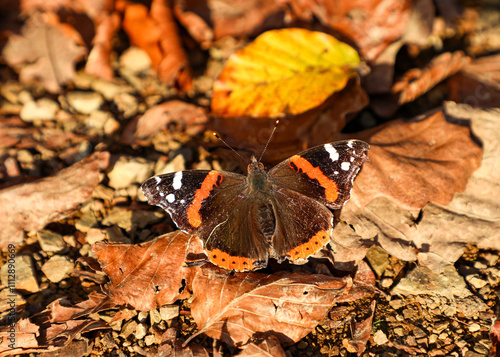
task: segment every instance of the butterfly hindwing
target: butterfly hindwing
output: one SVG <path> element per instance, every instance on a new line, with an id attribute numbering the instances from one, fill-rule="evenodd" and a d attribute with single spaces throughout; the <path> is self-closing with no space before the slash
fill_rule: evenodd
<path id="1" fill-rule="evenodd" d="M 276 226 L 275 234 L 273 238 L 272 244 L 276 258 L 280 261 L 286 258 L 292 261 L 303 260 L 320 250 L 330 241 L 333 225 L 333 215 L 331 211 L 316 200 L 286 188 L 277 188 L 273 195 L 272 201 L 274 210 Z M 293 206 L 293 210 L 289 209 Z"/>

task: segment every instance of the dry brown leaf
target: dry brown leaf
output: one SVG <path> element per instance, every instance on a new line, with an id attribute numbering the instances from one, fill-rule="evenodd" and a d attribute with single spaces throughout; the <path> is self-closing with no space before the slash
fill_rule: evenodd
<path id="1" fill-rule="evenodd" d="M 141 116 L 131 121 L 124 131 L 122 137 L 122 142 L 128 145 L 135 144 L 145 144 L 151 141 L 155 135 L 161 131 L 166 130 L 169 125 L 173 123 L 178 125 L 190 135 L 194 135 L 201 132 L 208 120 L 206 112 L 203 108 L 191 104 L 176 100 L 172 100 L 155 106 L 149 109 Z"/>
<path id="2" fill-rule="evenodd" d="M 409 71 L 397 82 L 393 85 L 392 92 L 399 94 L 398 104 L 400 105 L 411 102 L 420 96 L 426 93 L 437 84 L 453 74 L 461 70 L 470 60 L 462 51 L 457 51 L 453 53 L 447 52 L 433 59 L 426 68 L 422 70 L 418 69 L 413 69 Z"/>
<path id="3" fill-rule="evenodd" d="M 243 357 L 285 357 L 286 355 L 280 344 L 279 339 L 272 334 L 265 339 L 261 341 L 255 342 L 250 343 L 244 347 L 243 351 L 236 356 Z"/>
<path id="4" fill-rule="evenodd" d="M 192 315 L 200 329 L 198 334 L 203 333 L 213 338 L 220 339 L 231 346 L 240 346 L 246 344 L 250 338 L 265 338 L 270 335 L 276 336 L 282 345 L 286 346 L 297 342 L 305 336 L 323 320 L 331 308 L 341 299 L 351 299 L 350 291 L 353 286 L 351 278 L 338 278 L 322 275 L 280 274 L 270 275 L 259 273 L 239 273 L 231 274 L 219 268 L 208 268 L 197 274 L 193 282 L 193 293 L 194 299 L 191 306 Z M 373 293 L 374 289 L 367 289 L 368 293 Z"/>
<path id="5" fill-rule="evenodd" d="M 87 47 L 92 48 L 88 56 L 85 68 L 86 72 L 99 77 L 111 80 L 114 74 L 111 64 L 112 37 L 118 29 L 120 25 L 120 19 L 117 13 L 113 13 L 114 7 L 114 0 L 93 1 L 77 0 L 60 0 L 56 1 L 34 0 L 20 0 L 20 7 L 24 13 L 30 13 L 37 11 L 52 13 L 64 14 L 61 20 L 63 22 L 68 21 L 68 25 L 73 26 L 81 35 L 85 40 Z M 89 17 L 94 23 L 92 24 L 88 21 Z"/>
<path id="6" fill-rule="evenodd" d="M 193 87 L 190 66 L 180 38 L 169 1 L 165 0 L 152 0 L 149 10 L 144 4 L 122 1 L 124 17 L 122 26 L 129 36 L 131 43 L 142 49 L 148 54 L 151 59 L 153 67 L 157 72 L 160 80 L 168 84 L 177 84 L 183 91 L 190 91 Z"/>
<path id="7" fill-rule="evenodd" d="M 11 147 L 24 148 L 31 148 L 36 146 L 37 144 L 36 140 L 33 138 L 34 134 L 39 132 L 39 129 L 33 127 L 29 127 L 29 125 L 17 117 L 11 118 L 0 117 L 0 148 L 7 148 Z"/>
<path id="8" fill-rule="evenodd" d="M 76 319 L 100 311 L 107 310 L 112 308 L 116 305 L 111 302 L 107 296 L 103 294 L 95 292 L 90 292 L 88 301 L 87 299 L 75 305 L 71 305 L 64 299 L 59 299 L 49 304 L 48 308 L 50 312 L 50 323 L 56 323 L 63 322 Z"/>
<path id="9" fill-rule="evenodd" d="M 166 304 L 171 304 L 177 300 L 189 297 L 189 288 L 197 268 L 182 266 L 188 254 L 202 254 L 203 250 L 199 239 L 195 236 L 189 235 L 180 231 L 175 231 L 144 243 L 134 245 L 130 244 L 117 244 L 97 243 L 92 247 L 101 265 L 102 270 L 109 276 L 110 281 L 104 288 L 106 293 L 116 305 L 129 305 L 140 311 L 148 311 Z"/>
<path id="10" fill-rule="evenodd" d="M 314 15 L 321 23 L 337 31 L 354 40 L 361 53 L 366 58 L 373 61 L 388 45 L 402 36 L 409 21 L 411 12 L 411 2 L 394 0 L 365 0 L 336 2 L 325 0 L 280 0 L 281 3 L 290 5 L 294 16 L 302 20 L 311 21 Z"/>
<path id="11" fill-rule="evenodd" d="M 177 337 L 177 328 L 169 328 L 163 333 L 162 337 L 162 341 L 158 349 L 158 355 L 162 357 L 172 356 L 175 357 L 207 357 L 211 356 L 208 350 L 200 345 L 192 344 L 188 346 L 183 346 L 181 341 Z"/>
<path id="12" fill-rule="evenodd" d="M 94 19 L 96 32 L 92 41 L 93 45 L 86 62 L 85 69 L 86 72 L 98 77 L 110 80 L 114 77 L 114 72 L 111 66 L 112 39 L 116 32 L 120 26 L 120 16 L 116 13 L 109 13 L 103 12 L 101 15 Z"/>
<path id="13" fill-rule="evenodd" d="M 8 42 L 3 51 L 3 57 L 8 64 L 18 70 L 21 82 L 26 82 L 34 80 L 39 80 L 49 92 L 57 93 L 61 90 L 61 86 L 71 80 L 75 74 L 75 63 L 82 58 L 86 53 L 85 47 L 81 46 L 73 39 L 67 37 L 61 26 L 57 27 L 48 23 L 45 17 L 41 14 L 35 14 L 28 19 L 23 27 L 21 35 L 11 35 Z"/>
<path id="14" fill-rule="evenodd" d="M 58 150 L 73 145 L 78 144 L 85 140 L 83 136 L 58 128 L 42 127 L 38 128 L 31 126 L 17 117 L 8 118 L 0 117 L 0 148 L 14 147 L 19 149 L 44 148 L 51 150 Z"/>
<path id="15" fill-rule="evenodd" d="M 348 342 L 350 348 L 360 356 L 366 349 L 366 345 L 370 337 L 372 329 L 372 324 L 376 303 L 375 299 L 371 304 L 371 315 L 367 318 L 361 321 L 362 322 L 357 322 L 353 319 L 350 326 L 351 334 L 351 338 Z"/>
<path id="16" fill-rule="evenodd" d="M 457 74 L 451 77 L 447 82 L 450 88 L 450 99 L 456 102 L 467 104 L 472 106 L 485 108 L 490 107 L 500 107 L 500 55 L 495 55 L 477 59 L 468 64 Z"/>
<path id="17" fill-rule="evenodd" d="M 33 231 L 41 229 L 48 223 L 59 220 L 66 216 L 80 204 L 90 196 L 101 179 L 101 172 L 109 165 L 109 152 L 99 152 L 61 171 L 55 176 L 42 179 L 28 184 L 15 186 L 0 191 L 0 232 L 0 247 L 5 247 L 9 244 L 18 244 L 23 241 L 24 231 Z"/>
<path id="18" fill-rule="evenodd" d="M 17 355 L 27 353 L 46 352 L 59 350 L 69 344 L 83 333 L 99 329 L 104 329 L 109 328 L 108 324 L 103 321 L 95 321 L 92 319 L 75 319 L 92 313 L 112 308 L 113 304 L 108 304 L 108 299 L 105 295 L 94 292 L 90 294 L 90 299 L 75 305 L 63 307 L 63 304 L 69 304 L 61 299 L 54 302 L 45 310 L 28 318 L 20 319 L 15 326 L 15 348 L 8 347 L 11 342 L 9 338 L 9 326 L 0 328 L 0 356 Z"/>
<path id="19" fill-rule="evenodd" d="M 233 0 L 229 2 L 225 0 L 212 0 L 208 1 L 194 0 L 189 0 L 185 1 L 176 1 L 175 12 L 176 16 L 193 38 L 199 42 L 204 48 L 208 48 L 212 39 L 217 40 L 227 36 L 254 36 L 268 29 L 282 27 L 284 14 L 286 8 L 275 1 L 255 0 Z"/>
<path id="20" fill-rule="evenodd" d="M 464 68 L 470 60 L 461 50 L 453 53 L 447 52 L 435 58 L 423 69 L 412 69 L 407 72 L 396 82 L 392 86 L 391 90 L 384 93 L 385 95 L 373 98 L 370 104 L 371 107 L 379 116 L 388 118 L 394 115 L 401 105 L 411 102 L 428 92 L 439 83 Z M 377 78 L 367 80 L 373 93 L 373 86 L 377 84 Z M 387 74 L 383 67 L 379 72 Z M 391 72 L 394 71 L 394 64 L 392 64 Z"/>
<path id="21" fill-rule="evenodd" d="M 455 193 L 463 191 L 471 174 L 478 168 L 481 162 L 482 150 L 471 137 L 470 128 L 466 125 L 453 124 L 445 119 L 444 113 L 440 111 L 422 120 L 410 122 L 394 121 L 360 135 L 371 145 L 368 154 L 370 162 L 364 167 L 354 183 L 357 201 L 362 205 L 367 205 L 377 197 L 387 198 L 401 207 L 409 210 L 422 208 L 429 202 L 444 204 L 449 203 Z"/>
<path id="22" fill-rule="evenodd" d="M 202 14 L 198 14 L 194 11 L 185 8 L 188 2 L 182 0 L 182 2 L 174 4 L 174 13 L 176 18 L 195 40 L 200 44 L 201 48 L 208 49 L 212 43 L 214 36 L 213 31 L 209 24 L 202 18 Z M 199 6 L 201 11 L 205 11 L 206 7 L 204 3 L 199 2 L 201 6 Z"/>
<path id="23" fill-rule="evenodd" d="M 432 33 L 434 23 L 435 11 L 434 2 L 431 0 L 417 0 L 412 2 L 411 14 L 402 37 L 398 40 L 393 42 L 389 45 L 374 59 L 370 63 L 370 72 L 363 80 L 365 90 L 371 94 L 390 94 L 394 79 L 396 57 L 402 46 L 409 44 L 418 46 L 423 48 L 428 47 L 429 37 Z"/>
<path id="24" fill-rule="evenodd" d="M 500 249 L 500 208 L 498 198 L 500 191 L 500 167 L 499 163 L 500 143 L 500 113 L 498 109 L 488 111 L 472 108 L 466 105 L 449 102 L 444 107 L 444 115 L 451 120 L 458 121 L 470 120 L 472 131 L 482 140 L 484 152 L 480 168 L 472 173 L 464 192 L 455 194 L 451 202 L 446 205 L 437 203 L 429 203 L 422 209 L 408 211 L 388 201 L 391 197 L 379 197 L 366 206 L 360 206 L 359 202 L 365 200 L 357 195 L 364 196 L 367 183 L 377 185 L 374 174 L 361 180 L 359 175 L 352 193 L 351 199 L 343 208 L 341 218 L 352 226 L 351 233 L 358 236 L 358 239 L 376 241 L 390 254 L 404 260 L 417 260 L 417 250 L 436 254 L 452 264 L 461 256 L 467 244 L 474 244 L 483 249 Z M 454 153 L 459 156 L 461 150 L 466 154 L 478 150 L 464 142 Z M 408 193 L 410 197 L 412 192 L 420 200 L 422 194 L 420 189 Z M 422 170 L 422 174 L 429 176 L 433 169 Z M 398 174 L 390 171 L 384 174 L 388 177 Z M 445 136 L 451 134 L 451 128 L 441 135 Z M 371 143 L 371 153 L 376 154 L 373 143 Z M 364 170 L 371 165 L 364 165 L 362 174 L 368 174 Z M 405 167 L 399 171 L 409 171 Z M 462 141 L 458 137 L 454 140 Z"/>
<path id="25" fill-rule="evenodd" d="M 367 263 L 362 260 L 357 267 L 353 280 L 353 284 L 351 288 L 347 293 L 342 295 L 337 298 L 337 303 L 342 303 L 351 302 L 356 300 L 361 299 L 369 295 L 380 292 L 375 287 L 376 279 L 374 273 Z M 338 308 L 340 309 L 344 307 L 344 306 L 340 307 L 335 307 L 332 311 L 334 311 Z"/>

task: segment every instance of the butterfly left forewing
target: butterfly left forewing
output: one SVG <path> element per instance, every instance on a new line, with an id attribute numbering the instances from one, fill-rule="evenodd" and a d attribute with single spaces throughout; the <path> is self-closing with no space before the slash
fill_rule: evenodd
<path id="1" fill-rule="evenodd" d="M 188 170 L 151 177 L 142 184 L 141 188 L 149 204 L 161 207 L 171 215 L 172 219 L 180 229 L 189 233 L 195 233 L 205 220 L 202 213 L 212 206 L 211 202 L 216 192 L 219 196 L 223 191 L 227 195 L 231 194 L 236 195 L 242 190 L 245 177 L 241 175 L 213 170 Z"/>

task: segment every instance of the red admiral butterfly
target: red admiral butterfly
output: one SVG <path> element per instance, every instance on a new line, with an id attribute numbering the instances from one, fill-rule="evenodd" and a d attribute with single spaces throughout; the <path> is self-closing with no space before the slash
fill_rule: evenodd
<path id="1" fill-rule="evenodd" d="M 217 266 L 230 270 L 247 271 L 265 267 L 270 256 L 281 262 L 286 259 L 293 261 L 303 260 L 323 248 L 331 239 L 334 215 L 329 209 L 340 209 L 349 198 L 354 179 L 367 158 L 368 144 L 358 140 L 332 142 L 311 148 L 289 158 L 266 172 L 262 163 L 252 156 L 247 176 L 234 173 L 212 170 L 188 170 L 152 177 L 143 183 L 142 190 L 149 204 L 160 206 L 167 211 L 181 230 L 198 236 L 202 241 L 209 260 Z"/>

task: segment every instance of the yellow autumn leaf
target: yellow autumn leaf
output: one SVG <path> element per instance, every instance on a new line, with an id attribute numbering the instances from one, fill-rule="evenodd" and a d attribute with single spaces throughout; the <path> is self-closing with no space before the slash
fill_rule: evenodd
<path id="1" fill-rule="evenodd" d="M 213 114 L 226 117 L 240 116 L 263 117 L 277 117 L 289 114 L 299 114 L 320 105 L 332 94 L 343 89 L 349 78 L 356 75 L 356 69 L 360 61 L 357 52 L 350 46 L 325 33 L 295 28 L 289 28 L 265 32 L 248 45 L 230 56 L 222 73 L 214 84 L 212 107 Z"/>

